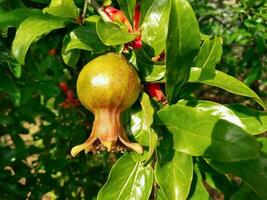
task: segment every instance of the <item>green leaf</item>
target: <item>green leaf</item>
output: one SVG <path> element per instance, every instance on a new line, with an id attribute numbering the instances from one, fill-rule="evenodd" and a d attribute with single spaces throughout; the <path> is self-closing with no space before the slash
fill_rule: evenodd
<path id="1" fill-rule="evenodd" d="M 154 108 L 153 108 L 148 95 L 146 93 L 142 93 L 142 95 L 140 95 L 140 99 L 141 109 L 139 106 L 135 106 L 130 109 L 131 120 L 127 124 L 127 132 L 130 132 L 135 138 L 138 143 L 144 146 L 145 146 L 145 151 L 143 155 L 138 154 L 134 154 L 133 156 L 134 160 L 141 162 L 144 161 L 149 161 L 153 154 L 154 153 L 157 142 L 157 136 L 153 129 L 151 127 L 152 121 L 153 123 Z"/>
<path id="2" fill-rule="evenodd" d="M 253 200 L 251 199 L 256 200 L 261 200 L 251 189 L 250 187 L 245 184 L 246 185 L 242 185 L 235 193 L 234 192 L 230 199 L 231 200 Z"/>
<path id="3" fill-rule="evenodd" d="M 188 199 L 193 200 L 209 200 L 209 194 L 205 188 L 204 184 L 203 186 L 202 177 L 200 172 L 195 166 L 194 171 L 193 178 L 191 186 L 191 191 L 190 191 Z"/>
<path id="4" fill-rule="evenodd" d="M 41 15 L 41 13 L 39 9 L 20 8 L 19 8 L 18 9 L 12 10 L 8 12 L 0 12 L 0 29 L 4 29 L 10 27 L 18 27 L 21 22 L 27 18 L 31 16 L 36 16 Z"/>
<path id="5" fill-rule="evenodd" d="M 149 199 L 149 198 L 153 183 L 153 172 L 151 166 L 144 166 L 140 163 L 135 163 L 132 158 L 130 154 L 126 154 L 121 157 L 113 167 L 110 172 L 108 180 L 98 193 L 97 200 L 119 200 L 132 199 L 145 200 Z"/>
<path id="6" fill-rule="evenodd" d="M 5 126 L 13 123 L 13 121 L 11 117 L 5 114 L 0 113 L 0 125 L 4 125 Z"/>
<path id="7" fill-rule="evenodd" d="M 212 103 L 206 102 L 203 104 L 198 105 L 197 102 L 190 102 L 186 105 L 178 104 L 160 110 L 157 114 L 158 119 L 155 123 L 155 125 L 165 127 L 168 132 L 172 134 L 174 142 L 174 149 L 195 156 L 206 156 L 218 161 L 225 162 L 245 160 L 254 159 L 258 157 L 259 153 L 259 145 L 255 138 L 247 133 L 242 129 L 234 124 L 226 120 L 227 116 L 223 114 L 221 106 L 217 106 Z"/>
<path id="8" fill-rule="evenodd" d="M 151 6 L 155 0 L 145 0 L 147 1 L 143 1 L 140 5 L 140 14 L 141 12 L 140 20 L 139 24 L 141 28 L 141 26 L 145 17 Z"/>
<path id="9" fill-rule="evenodd" d="M 46 13 L 56 16 L 61 17 L 65 17 L 74 18 L 78 17 L 78 9 L 75 4 L 73 0 L 52 0 L 49 6 L 43 9 L 43 12 Z"/>
<path id="10" fill-rule="evenodd" d="M 193 67 L 191 70 L 191 74 L 190 75 L 189 82 L 198 82 L 213 86 L 215 86 L 223 89 L 229 92 L 240 95 L 253 98 L 254 99 L 264 108 L 266 107 L 263 101 L 262 100 L 256 93 L 243 83 L 233 77 L 222 72 L 217 70 L 215 72 L 215 76 L 211 79 L 204 79 L 201 77 L 202 69 Z"/>
<path id="11" fill-rule="evenodd" d="M 9 63 L 7 60 L 7 63 L 11 72 L 16 78 L 20 78 L 21 76 L 22 71 L 21 70 L 22 66 L 14 60 L 12 58 L 12 61 L 11 59 Z"/>
<path id="12" fill-rule="evenodd" d="M 239 104 L 229 104 L 231 105 L 227 105 L 238 117 L 242 122 L 243 125 L 245 125 L 245 128 L 247 132 L 253 135 L 255 135 L 263 133 L 267 131 L 267 112 L 264 112 L 249 108 L 243 105 Z"/>
<path id="13" fill-rule="evenodd" d="M 151 48 L 152 48 L 154 56 L 155 55 L 159 55 L 165 48 L 165 44 L 167 35 L 168 27 L 169 14 L 170 10 L 170 5 L 168 0 L 163 0 L 161 1 L 154 1 L 152 5 L 151 5 L 144 18 L 143 22 L 141 26 L 142 41 Z"/>
<path id="14" fill-rule="evenodd" d="M 21 23 L 16 33 L 16 34 L 15 38 L 13 42 L 12 49 L 13 54 L 15 57 L 19 62 L 19 63 L 24 64 L 25 62 L 25 57 L 30 45 L 41 37 L 56 29 L 63 28 L 68 21 L 68 20 L 61 18 L 52 17 L 48 15 L 37 16 L 28 18 Z"/>
<path id="15" fill-rule="evenodd" d="M 0 91 L 4 92 L 8 94 L 10 99 L 13 103 L 15 106 L 19 106 L 20 102 L 21 95 L 20 91 L 18 87 L 11 78 L 8 77 L 2 74 L 0 80 Z"/>
<path id="16" fill-rule="evenodd" d="M 62 58 L 65 64 L 71 67 L 75 67 L 78 62 L 80 57 L 80 53 L 81 53 L 79 49 L 75 49 L 67 50 L 67 48 L 71 41 L 71 36 L 66 35 L 63 40 L 63 43 L 61 51 Z"/>
<path id="17" fill-rule="evenodd" d="M 162 191 L 163 190 L 159 189 L 157 191 L 157 196 L 156 200 L 168 200 L 168 199 Z"/>
<path id="18" fill-rule="evenodd" d="M 117 0 L 119 4 L 120 9 L 122 10 L 126 17 L 130 22 L 131 23 L 133 23 L 134 12 L 135 10 L 136 0 Z"/>
<path id="19" fill-rule="evenodd" d="M 264 136 L 262 137 L 257 138 L 257 142 L 258 140 L 261 144 L 261 151 L 265 152 L 266 154 L 267 152 L 267 137 Z"/>
<path id="20" fill-rule="evenodd" d="M 194 58 L 196 55 L 200 45 L 200 37 L 199 26 L 197 20 L 193 11 L 189 3 L 185 0 L 171 0 L 171 9 L 169 19 L 169 25 L 166 46 L 166 88 L 167 98 L 170 104 L 175 103 L 178 99 L 181 89 L 188 80 L 190 73 L 190 67 L 192 66 Z"/>
<path id="21" fill-rule="evenodd" d="M 164 194 L 169 199 L 175 200 L 186 199 L 189 193 L 190 189 L 191 182 L 193 177 L 193 164 L 192 157 L 183 153 L 169 149 L 166 143 L 159 148 L 158 153 L 158 160 L 155 167 L 155 175 L 156 181 L 159 186 Z"/>
<path id="22" fill-rule="evenodd" d="M 85 26 L 80 26 L 72 31 L 70 34 L 71 39 L 69 43 L 66 48 L 66 51 L 73 49 L 81 49 L 89 51 L 93 51 L 99 54 L 102 53 L 106 52 L 108 49 L 108 47 L 103 44 L 99 38 L 96 31 L 96 24 L 94 23 L 89 23 Z"/>
<path id="23" fill-rule="evenodd" d="M 138 49 L 134 52 L 136 56 L 136 63 L 138 71 L 141 81 L 150 82 L 157 81 L 163 78 L 165 74 L 165 65 L 159 63 L 159 64 L 152 61 L 150 57 L 147 54 L 144 49 Z"/>
<path id="24" fill-rule="evenodd" d="M 255 193 L 263 199 L 267 199 L 267 189 L 266 191 L 267 185 L 267 156 L 263 154 L 261 154 L 258 158 L 254 160 L 235 162 L 221 163 L 223 162 L 217 162 L 213 160 L 208 160 L 209 164 L 217 170 L 222 173 L 232 174 L 241 177 Z"/>
<path id="25" fill-rule="evenodd" d="M 114 45 L 118 45 L 122 44 L 127 43 L 134 40 L 136 38 L 137 34 L 129 33 L 126 27 L 121 27 L 115 24 L 110 22 L 106 22 L 102 19 L 99 19 L 96 25 L 96 29 L 99 37 L 100 39 L 104 44 L 109 46 Z"/>
<path id="26" fill-rule="evenodd" d="M 212 38 L 204 41 L 194 62 L 193 66 L 196 67 L 202 68 L 201 76 L 205 78 L 211 78 L 214 76 L 215 72 L 215 68 L 216 64 L 220 62 L 222 54 L 222 38 L 215 36 Z"/>
<path id="27" fill-rule="evenodd" d="M 148 130 L 147 131 L 149 143 L 149 149 L 148 154 L 146 158 L 146 161 L 150 160 L 155 150 L 157 143 L 158 138 L 157 137 L 156 133 L 152 130 L 151 126 L 153 122 L 154 110 L 154 109 L 151 104 L 149 97 L 146 93 L 143 92 L 140 101 L 141 105 L 144 115 L 143 123 L 144 129 Z"/>

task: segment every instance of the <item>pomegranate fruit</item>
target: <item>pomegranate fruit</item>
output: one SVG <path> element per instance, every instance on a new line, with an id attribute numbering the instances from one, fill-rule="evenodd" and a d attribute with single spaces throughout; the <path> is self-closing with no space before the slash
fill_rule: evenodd
<path id="1" fill-rule="evenodd" d="M 118 152 L 122 152 L 128 149 L 130 149 L 142 154 L 143 150 L 141 145 L 137 143 L 131 143 L 128 138 L 121 122 L 121 113 L 136 101 L 140 92 L 140 80 L 138 74 L 132 65 L 130 65 L 123 55 L 113 53 L 109 53 L 98 57 L 89 62 L 81 71 L 78 77 L 77 84 L 77 89 L 78 97 L 83 105 L 94 114 L 95 118 L 93 124 L 92 131 L 88 139 L 83 144 L 73 147 L 70 154 L 74 157 L 83 149 L 86 153 L 90 151 L 101 151 L 106 149 L 109 151 Z"/>

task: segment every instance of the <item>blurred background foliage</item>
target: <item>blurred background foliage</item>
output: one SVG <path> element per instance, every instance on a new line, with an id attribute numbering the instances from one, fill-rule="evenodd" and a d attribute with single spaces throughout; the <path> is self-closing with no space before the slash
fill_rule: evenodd
<path id="1" fill-rule="evenodd" d="M 106 180 L 110 169 L 119 155 L 108 153 L 80 155 L 74 159 L 70 157 L 70 149 L 85 140 L 90 132 L 93 116 L 80 105 L 72 104 L 72 100 L 76 100 L 75 86 L 76 78 L 81 67 L 69 67 L 64 64 L 61 54 L 62 41 L 67 29 L 55 31 L 31 46 L 26 58 L 26 65 L 22 66 L 13 59 L 10 53 L 11 45 L 15 35 L 15 28 L 1 29 L 0 46 L 0 156 L 0 199 L 95 199 L 98 191 Z M 201 31 L 206 34 L 215 34 L 223 37 L 223 60 L 217 67 L 243 81 L 261 96 L 266 99 L 267 95 L 267 56 L 266 52 L 267 28 L 267 3 L 263 0 L 190 0 L 200 23 Z M 26 0 L 20 1 L 0 0 L 0 12 L 11 10 L 25 6 L 32 8 L 44 8 L 49 4 L 50 0 Z M 202 86 L 198 93 L 203 98 L 219 101 L 233 102 L 227 95 L 217 95 L 219 91 Z M 81 51 L 82 56 L 76 66 L 83 66 L 85 61 L 96 55 Z M 82 8 L 83 0 L 76 0 L 76 5 Z M 59 86 L 64 81 L 67 85 L 67 90 Z"/>

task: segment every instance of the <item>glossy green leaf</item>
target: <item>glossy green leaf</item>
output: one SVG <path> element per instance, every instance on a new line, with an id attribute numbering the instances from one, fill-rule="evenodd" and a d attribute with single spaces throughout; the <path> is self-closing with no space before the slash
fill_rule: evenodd
<path id="1" fill-rule="evenodd" d="M 258 140 L 261 144 L 261 151 L 265 152 L 266 154 L 267 152 L 267 137 L 264 136 L 262 137 L 257 138 L 257 142 Z"/>
<path id="2" fill-rule="evenodd" d="M 141 162 L 144 161 L 149 161 L 153 154 L 154 153 L 157 142 L 157 136 L 153 129 L 151 127 L 153 120 L 154 109 L 151 104 L 149 97 L 146 93 L 142 93 L 142 95 L 140 95 L 140 100 L 141 107 L 140 109 L 139 105 L 131 108 L 130 113 L 131 117 L 130 115 L 131 120 L 127 124 L 127 132 L 130 132 L 135 138 L 138 143 L 144 146 L 144 150 L 145 150 L 143 155 L 138 154 L 134 154 L 133 156 L 134 160 Z"/>
<path id="3" fill-rule="evenodd" d="M 157 191 L 157 196 L 156 200 L 168 200 L 168 199 L 162 191 L 163 190 L 159 189 Z"/>
<path id="4" fill-rule="evenodd" d="M 20 91 L 18 87 L 11 78 L 8 77 L 2 74 L 0 80 L 0 91 L 4 92 L 8 94 L 10 99 L 13 103 L 15 106 L 19 106 L 21 97 L 21 95 Z M 0 72 L 4 73 L 1 71 L 0 71 Z"/>
<path id="5" fill-rule="evenodd" d="M 263 199 L 267 199 L 267 189 L 266 191 L 267 185 L 267 156 L 263 154 L 258 157 L 258 158 L 254 160 L 235 162 L 221 163 L 223 162 L 217 162 L 213 160 L 208 160 L 209 164 L 217 170 L 222 173 L 232 174 L 241 177 L 248 185 L 253 191 Z"/>
<path id="6" fill-rule="evenodd" d="M 110 172 L 108 180 L 98 193 L 97 200 L 122 200 L 129 199 L 148 200 L 149 198 L 153 183 L 153 172 L 151 166 L 144 166 L 140 163 L 135 163 L 132 158 L 130 154 L 126 154 L 121 157 L 113 167 Z"/>
<path id="7" fill-rule="evenodd" d="M 227 105 L 238 117 L 241 121 L 243 125 L 244 125 L 247 132 L 253 135 L 255 135 L 263 133 L 267 131 L 267 112 L 264 112 L 249 108 L 241 104 L 230 104 L 232 105 Z"/>
<path id="8" fill-rule="evenodd" d="M 188 80 L 190 73 L 190 67 L 192 66 L 194 58 L 196 55 L 200 45 L 200 37 L 199 26 L 193 10 L 187 0 L 171 0 L 171 6 L 169 20 L 169 25 L 166 46 L 166 88 L 167 98 L 170 104 L 174 103 L 178 100 L 181 89 Z"/>
<path id="9" fill-rule="evenodd" d="M 188 199 L 193 200 L 208 200 L 210 199 L 209 194 L 205 188 L 204 184 L 203 186 L 202 177 L 200 171 L 195 166 L 194 171 L 193 178 L 191 186 L 191 191 L 190 191 Z"/>
<path id="10" fill-rule="evenodd" d="M 252 90 L 250 88 L 240 81 L 229 75 L 217 70 L 215 72 L 215 76 L 211 79 L 203 79 L 201 76 L 202 70 L 199 68 L 195 68 L 195 67 L 191 69 L 191 71 L 189 81 L 190 82 L 198 82 L 213 86 L 215 86 L 223 89 L 229 92 L 240 95 L 253 98 L 254 99 L 265 109 L 265 105 L 261 98 Z"/>
<path id="11" fill-rule="evenodd" d="M 157 1 L 155 0 L 145 0 L 147 1 L 143 1 L 140 5 L 140 11 L 141 13 L 140 20 L 139 24 L 140 22 L 140 26 L 141 26 L 146 15 L 146 14 L 149 10 L 154 1 Z"/>
<path id="12" fill-rule="evenodd" d="M 141 26 L 142 41 L 151 48 L 152 48 L 153 52 L 154 55 L 158 55 L 165 49 L 166 37 L 167 37 L 168 25 L 170 6 L 169 1 L 167 0 L 164 0 L 160 1 L 154 1 L 152 5 L 151 5 L 144 18 L 143 22 Z"/>
<path id="13" fill-rule="evenodd" d="M 156 126 L 160 126 L 173 135 L 174 145 L 174 149 L 195 156 L 206 156 L 218 161 L 225 162 L 255 159 L 259 154 L 259 145 L 254 137 L 246 133 L 243 129 L 232 123 L 224 119 L 226 117 L 221 111 L 221 106 L 215 106 L 212 102 L 209 107 L 207 102 L 201 106 L 197 106 L 194 102 L 191 104 L 183 105 L 177 104 L 160 110 L 157 114 L 158 119 L 155 123 Z"/>
<path id="14" fill-rule="evenodd" d="M 126 27 L 121 27 L 115 24 L 110 22 L 106 22 L 102 19 L 99 19 L 96 25 L 96 29 L 99 37 L 100 39 L 104 44 L 109 46 L 114 45 L 118 45 L 122 44 L 127 43 L 134 40 L 136 38 L 137 34 L 131 33 L 129 33 Z"/>
<path id="15" fill-rule="evenodd" d="M 154 109 L 151 104 L 149 96 L 145 93 L 143 93 L 141 97 L 140 102 L 143 112 L 144 116 L 143 123 L 144 127 L 143 128 L 147 130 L 149 141 L 149 149 L 148 154 L 146 158 L 147 161 L 151 158 L 155 150 L 157 143 L 157 139 L 158 139 L 156 134 L 151 127 L 152 123 L 153 123 Z"/>
<path id="16" fill-rule="evenodd" d="M 79 49 L 73 49 L 67 50 L 68 45 L 69 45 L 72 40 L 71 36 L 66 35 L 63 40 L 63 43 L 61 51 L 62 58 L 65 64 L 71 67 L 75 67 L 78 62 L 80 57 L 80 53 L 81 53 Z"/>
<path id="17" fill-rule="evenodd" d="M 194 62 L 193 66 L 196 67 L 202 68 L 201 76 L 204 78 L 211 78 L 214 76 L 215 72 L 215 68 L 216 64 L 220 62 L 222 54 L 222 38 L 215 36 L 212 38 L 204 41 L 202 45 Z"/>
<path id="18" fill-rule="evenodd" d="M 72 31 L 70 34 L 71 39 L 69 43 L 66 48 L 66 51 L 73 49 L 81 49 L 89 51 L 93 51 L 99 54 L 102 53 L 106 52 L 108 49 L 108 47 L 103 44 L 100 40 L 97 34 L 96 29 L 96 24 L 94 23 L 90 23 L 85 26 L 80 26 Z"/>
<path id="19" fill-rule="evenodd" d="M 133 21 L 134 13 L 136 2 L 136 0 L 117 0 L 119 4 L 120 9 L 121 9 L 127 18 L 130 22 L 131 24 Z"/>
<path id="20" fill-rule="evenodd" d="M 65 17 L 74 18 L 78 17 L 78 9 L 75 4 L 73 0 L 52 0 L 49 6 L 43 9 L 43 12 L 46 13 L 56 16 L 61 17 Z"/>
<path id="21" fill-rule="evenodd" d="M 256 200 L 263 200 L 255 194 L 250 187 L 245 184 L 246 185 L 242 185 L 235 193 L 233 193 L 230 199 L 231 200 L 253 200 L 251 199 Z"/>
<path id="22" fill-rule="evenodd" d="M 157 62 L 153 62 L 144 49 L 139 49 L 135 51 L 136 59 L 136 66 L 138 70 L 141 81 L 148 82 L 158 81 L 159 80 L 163 78 L 165 74 L 165 65 L 156 63 Z"/>
<path id="23" fill-rule="evenodd" d="M 155 171 L 155 175 L 156 181 L 159 186 L 164 194 L 169 199 L 175 200 L 186 199 L 189 193 L 190 189 L 191 182 L 193 177 L 193 164 L 192 157 L 183 153 L 169 149 L 168 146 L 164 144 L 164 147 L 162 144 L 158 151 L 158 160 L 156 164 Z"/>
<path id="24" fill-rule="evenodd" d="M 0 12 L 0 29 L 2 29 L 10 27 L 18 27 L 21 22 L 27 18 L 31 16 L 37 16 L 41 14 L 40 10 L 36 9 L 22 8 L 17 8 L 19 9 L 12 10 L 8 12 Z"/>
<path id="25" fill-rule="evenodd" d="M 16 33 L 16 34 L 15 38 L 13 42 L 12 49 L 13 54 L 18 61 L 22 64 L 26 63 L 25 62 L 25 57 L 28 50 L 31 44 L 36 41 L 41 37 L 56 29 L 63 28 L 68 21 L 68 20 L 61 18 L 52 17 L 47 15 L 43 15 L 41 16 L 28 18 L 21 23 Z"/>
<path id="26" fill-rule="evenodd" d="M 7 62 L 9 68 L 11 72 L 16 78 L 20 78 L 21 74 L 21 64 L 17 63 L 16 60 L 12 60 L 9 62 Z"/>

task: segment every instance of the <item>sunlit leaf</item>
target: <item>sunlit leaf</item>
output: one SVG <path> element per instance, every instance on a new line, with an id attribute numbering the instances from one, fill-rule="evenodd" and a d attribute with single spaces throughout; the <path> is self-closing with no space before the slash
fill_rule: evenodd
<path id="1" fill-rule="evenodd" d="M 157 152 L 158 152 L 158 160 L 156 166 L 155 172 L 155 176 L 157 183 L 166 197 L 173 200 L 186 199 L 189 193 L 191 183 L 193 176 L 193 164 L 192 157 L 183 153 L 169 149 L 167 144 L 163 145 L 160 146 Z"/>
<path id="2" fill-rule="evenodd" d="M 267 112 L 260 111 L 250 108 L 247 107 L 241 104 L 229 104 L 231 105 L 227 105 L 238 117 L 241 121 L 243 125 L 244 125 L 247 132 L 253 135 L 255 135 L 263 133 L 267 131 Z"/>
<path id="3" fill-rule="evenodd" d="M 252 90 L 247 86 L 243 83 L 237 79 L 220 71 L 216 70 L 215 72 L 215 76 L 213 78 L 209 79 L 203 79 L 201 78 L 201 74 L 202 70 L 199 68 L 195 68 L 195 67 L 191 69 L 191 71 L 189 81 L 190 82 L 198 82 L 213 86 L 215 86 L 223 89 L 229 92 L 240 95 L 253 98 L 254 99 L 263 107 L 265 108 L 265 105 L 261 98 Z"/>
<path id="4" fill-rule="evenodd" d="M 203 156 L 210 157 L 215 160 L 224 162 L 231 161 L 237 161 L 253 159 L 257 158 L 259 154 L 259 145 L 255 138 L 247 133 L 240 127 L 228 121 L 224 119 L 226 116 L 222 115 L 221 106 L 216 106 L 212 103 L 210 104 L 207 102 L 201 106 L 197 106 L 197 103 L 190 102 L 185 105 L 178 104 L 162 109 L 157 113 L 158 119 L 155 123 L 156 126 L 165 127 L 166 131 L 172 134 L 174 142 L 174 149 L 194 156 Z"/>
<path id="5" fill-rule="evenodd" d="M 18 61 L 22 64 L 26 63 L 24 62 L 27 51 L 32 43 L 37 41 L 41 37 L 56 29 L 63 28 L 68 21 L 68 20 L 61 18 L 52 17 L 47 15 L 43 15 L 41 16 L 28 18 L 21 23 L 16 33 L 16 34 L 15 38 L 13 42 L 12 49 L 13 54 Z"/>
<path id="6" fill-rule="evenodd" d="M 126 154 L 121 157 L 113 167 L 110 172 L 109 179 L 101 189 L 98 194 L 97 199 L 100 200 L 119 200 L 132 199 L 145 200 L 149 199 L 149 198 L 153 183 L 153 172 L 151 166 L 144 166 L 140 163 L 134 162 L 130 154 Z"/>
<path id="7" fill-rule="evenodd" d="M 100 39 L 104 44 L 109 46 L 114 45 L 118 45 L 122 44 L 127 43 L 134 40 L 136 38 L 137 34 L 133 33 L 129 33 L 126 27 L 124 28 L 121 27 L 115 24 L 110 22 L 105 22 L 103 19 L 99 19 L 96 25 L 96 29 L 99 37 Z"/>
<path id="8" fill-rule="evenodd" d="M 78 9 L 75 4 L 73 0 L 52 0 L 49 6 L 43 9 L 43 12 L 46 13 L 56 16 L 61 17 L 65 17 L 76 18 L 78 15 Z"/>
<path id="9" fill-rule="evenodd" d="M 199 26 L 197 20 L 193 11 L 189 3 L 185 0 L 171 0 L 171 7 L 169 19 L 169 23 L 167 39 L 166 48 L 166 88 L 167 98 L 170 104 L 174 104 L 178 99 L 180 94 L 180 90 L 188 80 L 190 73 L 190 67 L 192 66 L 194 58 L 195 57 L 200 46 L 200 37 Z"/>
<path id="10" fill-rule="evenodd" d="M 144 43 L 150 47 L 153 52 L 154 55 L 159 55 L 165 48 L 166 39 L 167 35 L 168 27 L 169 14 L 170 6 L 168 0 L 163 0 L 161 1 L 154 1 L 152 5 L 150 7 L 148 11 L 147 11 L 141 26 L 142 34 L 142 39 Z"/>

